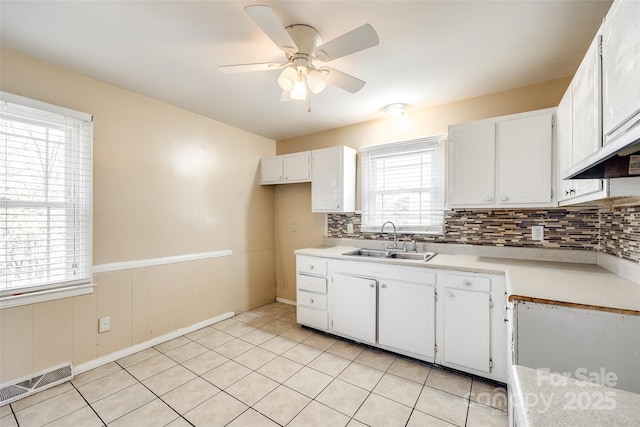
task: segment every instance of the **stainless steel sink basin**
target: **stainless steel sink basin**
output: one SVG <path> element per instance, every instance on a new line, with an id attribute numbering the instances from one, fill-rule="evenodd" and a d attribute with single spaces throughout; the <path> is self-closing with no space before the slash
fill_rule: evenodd
<path id="1" fill-rule="evenodd" d="M 404 252 L 395 252 L 390 254 L 390 258 L 412 260 L 427 261 L 434 257 L 437 254 L 434 252 L 424 252 L 420 253 Z"/>
<path id="2" fill-rule="evenodd" d="M 434 257 L 437 253 L 433 252 L 400 252 L 378 249 L 358 249 L 342 254 L 348 256 L 353 256 L 366 257 L 381 258 L 398 259 L 422 261 L 427 261 Z"/>
<path id="3" fill-rule="evenodd" d="M 389 257 L 392 253 L 386 250 L 374 249 L 358 249 L 353 251 L 342 254 L 345 255 L 353 256 L 374 257 L 382 258 Z"/>

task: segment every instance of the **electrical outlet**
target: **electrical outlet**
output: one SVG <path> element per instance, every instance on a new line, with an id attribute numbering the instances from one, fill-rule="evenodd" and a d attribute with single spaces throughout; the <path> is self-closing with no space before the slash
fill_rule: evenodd
<path id="1" fill-rule="evenodd" d="M 542 226 L 532 226 L 531 231 L 531 236 L 532 240 L 543 241 L 544 239 L 544 227 Z"/>
<path id="2" fill-rule="evenodd" d="M 353 223 L 347 223 L 347 234 L 352 235 L 354 232 L 354 227 Z"/>
<path id="3" fill-rule="evenodd" d="M 98 332 L 101 333 L 109 331 L 111 327 L 111 319 L 110 315 L 105 317 L 99 318 L 99 328 Z"/>

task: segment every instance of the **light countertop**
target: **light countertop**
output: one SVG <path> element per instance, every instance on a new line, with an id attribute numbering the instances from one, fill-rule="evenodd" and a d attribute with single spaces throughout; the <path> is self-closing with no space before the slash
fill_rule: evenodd
<path id="1" fill-rule="evenodd" d="M 467 255 L 438 254 L 428 262 L 403 260 L 346 256 L 342 254 L 358 248 L 351 246 L 321 246 L 296 250 L 295 254 L 363 262 L 373 262 L 470 272 L 506 275 L 507 291 L 510 300 L 521 300 L 577 306 L 640 316 L 640 284 L 625 279 L 606 269 L 595 264 L 574 263 L 543 261 L 534 261 Z"/>
<path id="2" fill-rule="evenodd" d="M 510 370 L 511 386 L 510 390 L 511 406 L 518 427 L 539 427 L 571 426 L 592 427 L 609 426 L 640 426 L 640 394 L 630 392 L 606 386 L 606 379 L 600 379 L 605 385 L 594 384 L 535 369 L 514 365 Z"/>

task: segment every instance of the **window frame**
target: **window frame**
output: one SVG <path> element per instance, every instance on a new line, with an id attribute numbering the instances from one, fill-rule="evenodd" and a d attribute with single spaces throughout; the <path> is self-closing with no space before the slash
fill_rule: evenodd
<path id="1" fill-rule="evenodd" d="M 32 200 L 17 197 L 11 201 L 9 193 L 4 197 L 0 197 L 0 207 L 4 208 L 0 220 L 6 228 L 10 228 L 10 209 L 40 209 L 45 212 L 41 215 L 50 220 L 53 208 L 64 212 L 60 222 L 65 224 L 61 241 L 65 246 L 60 252 L 65 260 L 63 264 L 64 277 L 51 279 L 50 264 L 46 267 L 45 279 L 36 283 L 16 286 L 8 286 L 11 273 L 8 262 L 8 232 L 2 244 L 5 245 L 5 258 L 0 259 L 2 274 L 0 278 L 5 282 L 0 284 L 0 309 L 9 307 L 88 293 L 92 292 L 92 232 L 93 119 L 91 115 L 20 96 L 0 91 L 0 106 L 2 114 L 2 124 L 13 122 L 46 127 L 46 135 L 38 139 L 46 144 L 47 153 L 51 145 L 56 143 L 50 135 L 50 131 L 58 127 L 64 137 L 61 148 L 64 152 L 61 163 L 64 171 L 64 183 L 61 190 L 65 194 L 57 196 L 58 200 L 50 200 L 51 187 L 49 183 L 52 173 L 48 166 L 44 168 L 42 194 Z M 46 229 L 40 234 L 49 243 L 53 232 L 47 223 Z M 7 191 L 11 188 L 7 177 L 7 163 L 1 171 L 5 178 L 4 186 Z M 39 114 L 57 119 L 51 122 L 39 121 Z M 3 138 L 11 138 L 11 133 L 1 134 L 3 148 L 7 146 Z M 82 259 L 78 264 L 68 261 Z M 46 254 L 51 254 L 51 248 L 47 247 Z M 51 159 L 46 155 L 47 163 Z"/>
<path id="2" fill-rule="evenodd" d="M 398 233 L 409 234 L 433 234 L 440 235 L 444 234 L 444 213 L 446 209 L 445 198 L 445 135 L 436 135 L 423 138 L 369 146 L 361 147 L 361 230 L 365 232 L 380 232 L 382 224 L 387 221 L 392 221 L 396 226 Z M 438 161 L 430 167 L 435 167 L 434 171 L 430 176 L 433 181 L 432 185 L 385 190 L 372 188 L 372 169 L 376 160 L 417 154 L 421 155 L 429 151 L 431 158 Z M 416 194 L 420 197 L 426 193 L 430 194 L 429 199 L 430 203 L 434 207 L 424 210 L 418 208 L 417 212 L 422 217 L 429 216 L 433 217 L 435 211 L 437 217 L 436 221 L 429 221 L 430 224 L 403 224 L 395 218 L 376 211 L 374 206 L 376 201 L 370 196 L 374 194 Z M 373 216 L 383 217 L 379 224 L 370 222 Z"/>

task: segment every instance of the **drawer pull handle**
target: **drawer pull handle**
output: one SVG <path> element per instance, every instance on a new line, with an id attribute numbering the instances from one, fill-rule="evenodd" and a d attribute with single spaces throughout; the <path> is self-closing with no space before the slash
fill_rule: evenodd
<path id="1" fill-rule="evenodd" d="M 314 303 L 314 299 L 310 299 L 310 303 L 314 304 L 312 303 Z"/>
<path id="2" fill-rule="evenodd" d="M 447 292 L 447 296 L 449 297 L 453 297 L 455 296 L 454 293 L 450 292 Z"/>
<path id="3" fill-rule="evenodd" d="M 466 281 L 463 281 L 463 284 L 467 286 L 470 286 L 471 284 L 472 283 L 468 280 L 464 280 Z"/>

